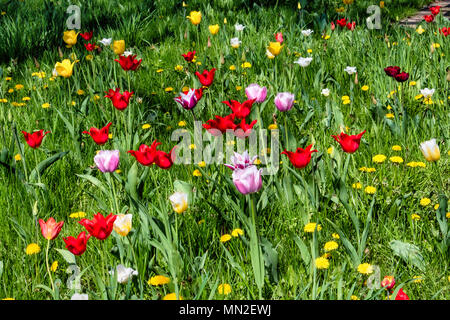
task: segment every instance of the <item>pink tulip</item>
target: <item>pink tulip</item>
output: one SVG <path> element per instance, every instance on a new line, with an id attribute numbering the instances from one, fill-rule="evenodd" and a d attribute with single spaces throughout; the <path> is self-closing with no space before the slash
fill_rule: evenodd
<path id="1" fill-rule="evenodd" d="M 262 169 L 258 169 L 254 164 L 243 169 L 238 168 L 234 170 L 232 176 L 234 184 L 240 193 L 244 194 L 244 195 L 257 192 L 261 189 L 262 185 L 262 174 L 261 176 Z"/>
<path id="2" fill-rule="evenodd" d="M 102 150 L 94 157 L 94 161 L 100 171 L 104 172 L 102 173 L 109 172 L 113 172 L 117 169 L 119 162 L 119 150 Z"/>
<path id="3" fill-rule="evenodd" d="M 281 44 L 284 40 L 283 41 L 283 36 L 281 32 L 279 32 L 275 34 L 275 37 L 276 41 L 280 43 Z"/>
<path id="4" fill-rule="evenodd" d="M 236 152 L 235 151 L 234 156 L 231 157 L 232 165 L 226 164 L 224 165 L 226 166 L 232 170 L 239 169 L 244 169 L 252 165 L 257 157 L 258 156 L 255 156 L 251 158 L 250 157 L 247 151 L 244 151 L 244 153 L 240 154 Z"/>
<path id="5" fill-rule="evenodd" d="M 265 87 L 260 87 L 258 84 L 254 83 L 248 86 L 245 90 L 246 95 L 250 101 L 251 100 L 256 99 L 255 102 L 260 103 L 264 102 L 266 98 L 267 94 L 267 88 Z"/>
<path id="6" fill-rule="evenodd" d="M 291 109 L 294 103 L 295 96 L 291 93 L 287 92 L 281 92 L 280 94 L 279 92 L 275 98 L 275 104 L 278 110 L 283 112 L 288 111 Z"/>
<path id="7" fill-rule="evenodd" d="M 181 92 L 179 97 L 174 98 L 174 100 L 178 103 L 185 109 L 189 110 L 195 107 L 197 103 L 198 99 L 197 98 L 195 89 L 190 89 L 186 94 L 182 92 Z"/>

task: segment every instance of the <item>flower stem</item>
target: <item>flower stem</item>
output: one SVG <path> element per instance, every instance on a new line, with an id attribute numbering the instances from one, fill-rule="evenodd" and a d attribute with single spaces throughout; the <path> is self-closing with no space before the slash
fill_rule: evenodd
<path id="1" fill-rule="evenodd" d="M 46 257 L 46 265 L 48 274 L 50 279 L 51 285 L 53 292 L 55 291 L 53 282 L 49 265 L 48 259 L 48 255 L 50 243 L 50 239 L 47 239 Z"/>

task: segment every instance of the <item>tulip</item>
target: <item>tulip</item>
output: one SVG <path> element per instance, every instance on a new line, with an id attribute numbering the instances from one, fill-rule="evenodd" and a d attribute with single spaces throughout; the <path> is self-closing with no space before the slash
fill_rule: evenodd
<path id="1" fill-rule="evenodd" d="M 330 90 L 327 88 L 323 89 L 322 88 L 321 94 L 324 96 L 328 97 L 330 93 Z"/>
<path id="2" fill-rule="evenodd" d="M 134 157 L 135 157 L 138 162 L 145 166 L 149 166 L 155 162 L 157 155 L 157 148 L 161 143 L 155 140 L 150 147 L 144 144 L 141 144 L 138 151 L 132 151 L 134 150 L 127 151 Z"/>
<path id="3" fill-rule="evenodd" d="M 86 237 L 86 233 L 87 232 L 83 231 L 77 236 L 79 237 L 75 238 L 71 236 L 64 238 L 63 239 L 66 244 L 66 248 L 73 254 L 78 256 L 83 254 L 86 250 L 87 244 L 87 242 L 91 236 L 89 233 Z"/>
<path id="4" fill-rule="evenodd" d="M 302 67 L 304 67 L 309 66 L 311 62 L 314 59 L 311 57 L 304 58 L 302 57 L 298 57 L 300 58 L 296 61 L 293 62 L 297 64 L 298 64 Z"/>
<path id="5" fill-rule="evenodd" d="M 435 7 L 431 7 L 430 10 L 433 16 L 435 16 L 439 14 L 440 12 L 440 8 L 442 7 L 438 6 L 433 6 Z"/>
<path id="6" fill-rule="evenodd" d="M 347 24 L 347 19 L 343 18 L 341 19 L 336 21 L 336 24 L 342 27 L 345 27 Z"/>
<path id="7" fill-rule="evenodd" d="M 156 153 L 155 164 L 162 169 L 169 169 L 173 164 L 175 159 L 175 155 L 174 152 L 177 146 L 174 146 L 170 152 L 171 153 L 167 153 L 163 151 L 158 150 Z"/>
<path id="8" fill-rule="evenodd" d="M 347 29 L 353 31 L 355 29 L 356 23 L 354 20 L 351 24 L 349 21 L 346 25 Z"/>
<path id="9" fill-rule="evenodd" d="M 279 111 L 283 112 L 288 111 L 293 107 L 295 96 L 294 94 L 287 92 L 282 92 L 277 94 L 274 101 L 276 106 Z"/>
<path id="10" fill-rule="evenodd" d="M 365 129 L 364 131 L 357 135 L 348 135 L 342 132 L 339 136 L 333 135 L 332 136 L 341 146 L 344 152 L 349 153 L 353 153 L 359 148 L 360 142 L 362 136 L 366 131 Z"/>
<path id="11" fill-rule="evenodd" d="M 78 222 L 85 227 L 89 234 L 100 240 L 104 240 L 109 237 L 112 232 L 114 223 L 117 217 L 111 213 L 106 217 L 99 213 L 97 213 L 91 221 L 85 218 Z"/>
<path id="12" fill-rule="evenodd" d="M 271 54 L 275 56 L 279 55 L 283 47 L 284 46 L 279 43 L 281 42 L 270 42 L 268 48 L 267 48 L 270 52 Z"/>
<path id="13" fill-rule="evenodd" d="M 330 27 L 332 31 L 335 30 L 336 26 L 335 26 L 334 22 L 331 22 L 330 26 L 331 24 L 331 27 Z"/>
<path id="14" fill-rule="evenodd" d="M 138 271 L 135 270 L 131 268 L 127 268 L 121 264 L 120 264 L 116 267 L 117 277 L 117 281 L 122 284 L 124 284 L 128 282 L 134 275 L 138 275 Z M 116 274 L 115 273 L 113 270 L 109 272 L 112 275 Z"/>
<path id="15" fill-rule="evenodd" d="M 242 42 L 238 39 L 240 38 L 234 37 L 236 38 L 231 38 L 230 41 L 231 46 L 236 49 L 237 48 L 239 47 Z"/>
<path id="16" fill-rule="evenodd" d="M 187 110 L 189 110 L 193 109 L 196 105 L 198 101 L 195 89 L 188 89 L 190 90 L 186 92 L 188 93 L 180 93 L 179 97 L 174 98 L 175 101 L 180 104 L 180 106 Z"/>
<path id="17" fill-rule="evenodd" d="M 257 192 L 261 189 L 262 185 L 262 174 L 261 176 L 262 169 L 258 169 L 254 164 L 243 169 L 234 169 L 232 176 L 233 182 L 238 191 L 244 195 L 253 193 Z"/>
<path id="18" fill-rule="evenodd" d="M 128 71 L 130 70 L 134 71 L 138 69 L 142 61 L 142 59 L 139 60 L 135 59 L 137 55 L 131 55 L 124 57 L 126 56 L 122 55 L 119 57 L 119 61 L 118 59 L 115 59 L 121 66 L 124 71 Z"/>
<path id="19" fill-rule="evenodd" d="M 188 207 L 188 196 L 186 193 L 182 192 L 176 192 L 170 196 L 169 199 L 171 202 L 174 211 L 179 214 L 183 213 Z"/>
<path id="20" fill-rule="evenodd" d="M 84 294 L 74 293 L 71 298 L 71 300 L 89 300 L 88 295 L 89 294 Z"/>
<path id="21" fill-rule="evenodd" d="M 92 51 L 96 48 L 95 44 L 88 43 L 83 45 L 85 46 L 85 47 L 87 51 Z"/>
<path id="22" fill-rule="evenodd" d="M 356 67 L 352 67 L 348 66 L 343 70 L 346 72 L 350 75 L 356 73 L 357 71 Z"/>
<path id="23" fill-rule="evenodd" d="M 214 120 L 211 119 L 207 121 L 207 123 L 202 125 L 208 132 L 214 136 L 218 136 L 224 133 L 228 130 L 235 130 L 237 126 L 234 124 L 235 114 L 233 113 L 225 117 L 215 116 L 216 119 Z"/>
<path id="24" fill-rule="evenodd" d="M 408 296 L 403 290 L 402 287 L 398 292 L 396 298 L 395 296 L 395 300 L 410 300 Z"/>
<path id="25" fill-rule="evenodd" d="M 182 54 L 183 58 L 188 62 L 192 62 L 193 58 L 194 59 L 196 51 L 191 51 L 193 52 L 187 52 L 186 54 Z"/>
<path id="26" fill-rule="evenodd" d="M 59 234 L 64 223 L 63 221 L 56 223 L 55 219 L 51 217 L 45 222 L 44 220 L 40 219 L 39 218 L 39 223 L 43 237 L 48 240 L 54 240 Z"/>
<path id="27" fill-rule="evenodd" d="M 96 127 L 91 127 L 89 131 L 84 131 L 81 133 L 85 134 L 89 134 L 97 145 L 103 145 L 108 141 L 109 129 L 109 127 L 113 124 L 110 122 L 104 127 L 100 129 L 94 128 Z"/>
<path id="28" fill-rule="evenodd" d="M 436 139 L 431 139 L 420 144 L 420 149 L 423 155 L 427 161 L 436 161 L 440 159 L 440 151 L 439 147 L 436 142 Z"/>
<path id="29" fill-rule="evenodd" d="M 233 113 L 237 118 L 242 119 L 246 118 L 250 113 L 251 111 L 252 106 L 255 101 L 255 99 L 250 99 L 252 100 L 247 100 L 244 102 L 242 104 L 235 100 L 225 101 L 221 102 L 227 105 L 232 109 Z"/>
<path id="30" fill-rule="evenodd" d="M 231 156 L 231 160 L 232 164 L 225 164 L 225 166 L 229 168 L 234 171 L 234 170 L 239 169 L 244 169 L 250 166 L 252 166 L 257 157 L 258 156 L 253 156 L 251 159 L 247 151 L 246 150 L 241 154 L 240 154 L 236 152 L 235 151 L 234 156 Z"/>
<path id="31" fill-rule="evenodd" d="M 68 78 L 72 76 L 73 70 L 73 66 L 76 61 L 75 61 L 71 63 L 69 59 L 65 59 L 61 62 L 57 62 L 55 66 L 55 69 L 58 75 L 64 77 L 64 78 Z"/>
<path id="32" fill-rule="evenodd" d="M 422 17 L 424 18 L 424 20 L 428 23 L 429 23 L 433 22 L 434 18 L 434 16 L 432 15 L 426 15 Z"/>
<path id="33" fill-rule="evenodd" d="M 421 93 L 424 97 L 425 98 L 431 97 L 434 93 L 435 91 L 435 89 L 432 89 L 424 88 L 426 89 L 421 89 L 420 91 Z"/>
<path id="34" fill-rule="evenodd" d="M 111 45 L 112 39 L 113 38 L 104 38 L 98 42 L 102 43 L 104 46 L 108 46 Z"/>
<path id="35" fill-rule="evenodd" d="M 305 30 L 302 30 L 301 32 L 303 36 L 310 36 L 313 32 L 313 30 L 309 29 Z"/>
<path id="36" fill-rule="evenodd" d="M 270 59 L 274 59 L 275 57 L 267 48 L 266 52 L 266 56 Z"/>
<path id="37" fill-rule="evenodd" d="M 234 25 L 236 31 L 239 32 L 244 30 L 245 26 L 241 24 L 236 23 L 235 26 Z"/>
<path id="38" fill-rule="evenodd" d="M 63 36 L 63 40 L 66 44 L 66 48 L 70 48 L 77 43 L 77 39 L 78 33 L 77 33 L 73 30 L 69 30 L 71 31 L 64 31 Z"/>
<path id="39" fill-rule="evenodd" d="M 283 39 L 283 34 L 280 32 L 279 32 L 275 34 L 275 40 L 281 44 L 281 42 L 282 44 L 284 40 Z"/>
<path id="40" fill-rule="evenodd" d="M 113 230 L 117 233 L 122 236 L 127 236 L 130 231 L 131 231 L 132 225 L 132 214 L 119 214 L 114 222 L 113 226 Z"/>
<path id="41" fill-rule="evenodd" d="M 123 40 L 117 40 L 113 42 L 113 51 L 116 55 L 120 55 L 119 56 L 123 54 L 125 50 L 125 41 Z"/>
<path id="42" fill-rule="evenodd" d="M 89 31 L 91 32 L 80 33 L 80 35 L 83 39 L 87 41 L 91 40 L 91 39 L 93 35 L 93 31 Z"/>
<path id="43" fill-rule="evenodd" d="M 122 95 L 120 92 L 120 88 L 116 88 L 116 90 L 109 89 L 109 92 L 104 92 L 108 94 L 103 97 L 105 97 L 111 99 L 113 106 L 117 109 L 122 111 L 122 110 L 126 109 L 129 103 L 129 99 L 130 99 L 134 92 L 132 92 L 124 91 Z"/>
<path id="44" fill-rule="evenodd" d="M 395 66 L 389 66 L 385 68 L 384 69 L 385 72 L 388 76 L 393 77 L 398 74 L 399 74 L 401 69 L 399 68 L 401 67 Z"/>
<path id="45" fill-rule="evenodd" d="M 402 73 L 399 73 L 395 75 L 394 76 L 395 80 L 399 82 L 404 82 L 408 80 L 409 76 L 409 74 L 405 72 L 400 72 Z"/>
<path id="46" fill-rule="evenodd" d="M 186 17 L 191 21 L 191 22 L 193 25 L 197 25 L 200 24 L 202 17 L 202 15 L 200 11 L 191 11 L 189 16 Z"/>
<path id="47" fill-rule="evenodd" d="M 311 159 L 311 154 L 314 152 L 319 152 L 316 150 L 311 150 L 312 146 L 313 145 L 309 145 L 306 149 L 299 148 L 294 152 L 284 150 L 281 154 L 285 154 L 289 159 L 295 168 L 302 168 L 306 167 L 309 163 Z"/>
<path id="48" fill-rule="evenodd" d="M 395 283 L 395 280 L 393 276 L 385 276 L 381 283 L 381 286 L 388 290 L 390 290 L 394 287 Z"/>
<path id="49" fill-rule="evenodd" d="M 213 82 L 216 69 L 214 68 L 213 68 L 209 71 L 205 70 L 200 74 L 198 71 L 194 73 L 198 78 L 200 82 L 203 86 L 205 86 L 209 87 L 212 83 Z"/>
<path id="50" fill-rule="evenodd" d="M 257 120 L 253 120 L 250 124 L 246 124 L 246 122 L 245 118 L 243 119 L 242 119 L 240 124 L 236 127 L 234 134 L 239 138 L 243 139 L 247 136 L 251 134 L 251 131 L 253 127 L 257 122 Z"/>
<path id="51" fill-rule="evenodd" d="M 35 149 L 39 148 L 42 142 L 43 138 L 46 134 L 50 133 L 50 131 L 43 133 L 44 130 L 41 129 L 41 130 L 33 132 L 34 133 L 28 133 L 24 131 L 22 131 L 22 132 L 27 143 L 31 148 Z"/>
<path id="52" fill-rule="evenodd" d="M 215 25 L 211 25 L 208 27 L 210 32 L 212 35 L 216 35 L 219 31 L 219 25 L 217 24 Z"/>
<path id="53" fill-rule="evenodd" d="M 450 33 L 450 27 L 448 28 L 444 27 L 440 29 L 439 30 L 440 34 L 444 35 L 446 38 Z"/>
<path id="54" fill-rule="evenodd" d="M 117 169 L 119 162 L 119 150 L 102 150 L 94 157 L 94 161 L 100 171 L 104 172 L 102 173 L 109 172 L 113 172 Z"/>
<path id="55" fill-rule="evenodd" d="M 267 89 L 266 87 L 262 87 L 255 83 L 251 83 L 245 90 L 246 95 L 248 99 L 252 100 L 254 99 L 256 103 L 261 103 L 265 101 L 267 94 Z"/>

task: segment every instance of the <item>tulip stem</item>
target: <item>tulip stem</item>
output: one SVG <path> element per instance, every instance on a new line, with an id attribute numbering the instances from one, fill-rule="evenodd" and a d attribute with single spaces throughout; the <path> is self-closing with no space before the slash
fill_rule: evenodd
<path id="1" fill-rule="evenodd" d="M 46 257 L 46 266 L 48 274 L 50 279 L 52 290 L 54 293 L 55 291 L 53 282 L 49 265 L 48 259 L 48 255 L 50 243 L 50 239 L 47 239 Z"/>
<path id="2" fill-rule="evenodd" d="M 286 150 L 289 150 L 288 132 L 287 127 L 287 117 L 285 114 L 284 119 L 284 126 L 286 141 Z"/>
<path id="3" fill-rule="evenodd" d="M 138 261 L 136 257 L 134 249 L 130 237 L 126 236 L 127 239 L 129 243 L 131 249 L 132 255 L 136 265 L 136 270 L 138 271 L 139 285 L 141 297 L 142 299 L 143 291 L 142 276 L 141 272 L 139 269 Z"/>
<path id="4" fill-rule="evenodd" d="M 38 182 L 41 183 L 41 179 L 40 174 L 38 167 L 38 163 L 37 154 L 36 155 L 37 150 L 34 150 L 34 156 L 36 165 L 35 169 L 37 173 L 38 177 Z"/>
<path id="5" fill-rule="evenodd" d="M 438 161 L 434 161 L 435 166 L 436 164 L 437 171 L 439 178 L 441 190 L 441 193 L 445 195 L 445 192 L 444 183 L 443 183 L 441 171 L 437 162 Z"/>
<path id="6" fill-rule="evenodd" d="M 119 214 L 119 208 L 117 200 L 116 192 L 115 189 L 114 182 L 110 175 L 112 173 L 108 173 L 108 179 L 111 187 L 113 200 L 114 204 L 114 209 L 116 214 Z"/>

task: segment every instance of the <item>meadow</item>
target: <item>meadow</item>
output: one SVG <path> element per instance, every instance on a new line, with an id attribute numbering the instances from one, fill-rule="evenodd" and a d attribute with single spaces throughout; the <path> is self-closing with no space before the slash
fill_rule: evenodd
<path id="1" fill-rule="evenodd" d="M 402 28 L 395 21 L 427 1 L 410 1 L 410 9 L 389 1 L 231 1 L 96 1 L 79 2 L 81 29 L 68 29 L 68 1 L 6 1 L 0 3 L 0 299 L 146 299 L 202 299 L 447 300 L 450 296 L 449 164 L 450 40 L 450 22 L 436 9 L 416 28 Z M 366 8 L 373 4 L 379 7 L 381 29 L 368 28 Z M 217 164 L 204 157 L 209 148 L 220 148 L 232 150 Z M 190 139 L 183 147 L 173 137 L 174 132 Z M 278 169 L 274 174 L 260 174 L 269 164 Z M 259 142 L 255 149 L 251 138 L 242 136 L 241 129 Z M 262 134 L 268 135 L 267 144 L 260 145 Z"/>

